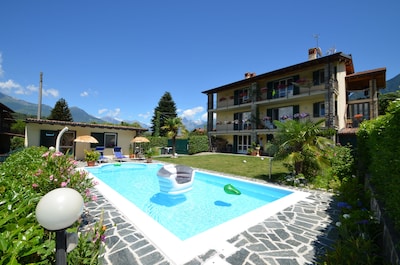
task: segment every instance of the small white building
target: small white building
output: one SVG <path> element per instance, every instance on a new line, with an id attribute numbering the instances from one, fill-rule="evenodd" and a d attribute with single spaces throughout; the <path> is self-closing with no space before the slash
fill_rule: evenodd
<path id="1" fill-rule="evenodd" d="M 84 150 L 95 149 L 97 145 L 105 147 L 104 152 L 105 156 L 113 156 L 113 148 L 116 146 L 122 147 L 122 151 L 124 154 L 128 154 L 131 141 L 134 137 L 148 130 L 147 129 L 128 126 L 124 126 L 104 124 L 94 124 L 90 123 L 74 122 L 51 120 L 29 118 L 26 119 L 25 136 L 25 147 L 36 146 L 55 147 L 57 136 L 66 126 L 68 129 L 62 136 L 60 142 L 60 151 L 65 153 L 67 152 L 73 155 L 76 160 L 84 160 Z M 98 143 L 94 144 L 88 143 L 77 143 L 73 141 L 78 137 L 84 135 L 90 135 L 97 139 Z"/>

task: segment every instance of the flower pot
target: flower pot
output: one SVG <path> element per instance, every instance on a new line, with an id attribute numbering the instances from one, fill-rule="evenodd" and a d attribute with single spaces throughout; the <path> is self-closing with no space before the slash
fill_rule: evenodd
<path id="1" fill-rule="evenodd" d="M 87 161 L 87 165 L 88 167 L 95 166 L 96 161 Z"/>

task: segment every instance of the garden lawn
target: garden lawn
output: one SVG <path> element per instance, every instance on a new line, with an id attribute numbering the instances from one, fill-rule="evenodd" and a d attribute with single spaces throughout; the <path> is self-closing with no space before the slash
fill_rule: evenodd
<path id="1" fill-rule="evenodd" d="M 176 164 L 180 164 L 196 168 L 210 170 L 224 173 L 269 181 L 275 181 L 288 174 L 288 170 L 284 167 L 280 161 L 272 161 L 271 179 L 269 178 L 270 170 L 270 159 L 267 157 L 261 157 L 240 155 L 222 154 L 200 154 L 198 155 L 183 155 L 176 158 L 166 157 L 155 157 L 154 159 L 158 161 Z"/>

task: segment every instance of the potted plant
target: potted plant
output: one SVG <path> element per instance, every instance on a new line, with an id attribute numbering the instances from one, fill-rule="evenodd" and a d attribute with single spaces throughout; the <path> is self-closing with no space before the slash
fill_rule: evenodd
<path id="1" fill-rule="evenodd" d="M 150 148 L 147 149 L 144 153 L 145 157 L 147 161 L 147 163 L 151 163 L 152 162 L 152 158 L 156 153 L 155 149 L 150 147 Z"/>
<path id="2" fill-rule="evenodd" d="M 98 151 L 86 150 L 85 151 L 85 161 L 87 162 L 87 166 L 94 166 L 96 161 L 100 158 L 100 153 Z"/>

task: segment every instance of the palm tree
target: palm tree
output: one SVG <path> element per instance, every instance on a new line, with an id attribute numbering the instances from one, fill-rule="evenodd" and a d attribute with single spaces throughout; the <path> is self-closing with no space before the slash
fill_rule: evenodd
<path id="1" fill-rule="evenodd" d="M 167 131 L 167 136 L 171 138 L 172 140 L 172 152 L 174 156 L 176 152 L 176 137 L 177 137 L 180 130 L 183 132 L 181 133 L 185 133 L 187 132 L 185 127 L 182 122 L 181 118 L 177 117 L 173 117 L 171 118 L 167 118 L 164 122 L 164 126 L 162 126 L 162 129 Z"/>
<path id="2" fill-rule="evenodd" d="M 285 122 L 275 121 L 274 122 L 279 131 L 276 141 L 279 147 L 276 157 L 279 159 L 283 159 L 295 171 L 296 175 L 304 173 L 308 175 L 315 174 L 314 170 L 323 168 L 325 166 L 329 165 L 329 159 L 328 152 L 334 144 L 333 141 L 326 137 L 327 133 L 322 129 L 321 125 L 325 120 L 323 119 L 316 122 L 315 123 L 308 119 L 306 120 L 286 120 Z"/>

